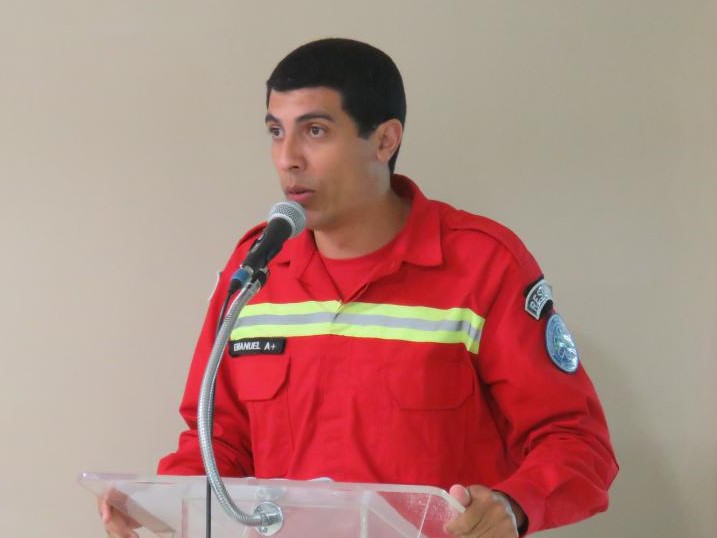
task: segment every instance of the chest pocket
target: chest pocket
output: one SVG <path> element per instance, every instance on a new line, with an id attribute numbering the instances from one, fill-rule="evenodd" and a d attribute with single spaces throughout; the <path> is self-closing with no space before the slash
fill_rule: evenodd
<path id="1" fill-rule="evenodd" d="M 251 441 L 253 455 L 255 476 L 262 478 L 278 478 L 286 475 L 293 450 L 293 441 L 290 423 L 286 385 L 288 381 L 290 362 L 288 355 L 274 356 L 241 356 L 231 360 L 231 375 L 238 399 L 245 404 L 249 414 Z"/>
<path id="2" fill-rule="evenodd" d="M 441 484 L 449 477 L 460 477 L 466 461 L 468 432 L 475 429 L 477 422 L 475 400 L 478 391 L 476 375 L 469 358 L 434 352 L 430 355 L 404 355 L 387 365 L 386 380 L 389 395 L 392 400 L 392 408 L 387 417 L 383 436 L 381 440 L 383 453 L 387 454 L 397 475 L 409 483 Z"/>

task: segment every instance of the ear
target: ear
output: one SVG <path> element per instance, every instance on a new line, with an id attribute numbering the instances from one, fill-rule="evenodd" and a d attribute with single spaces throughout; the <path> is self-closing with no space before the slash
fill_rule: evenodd
<path id="1" fill-rule="evenodd" d="M 403 128 L 399 120 L 394 118 L 386 121 L 378 126 L 374 132 L 377 142 L 376 153 L 377 157 L 380 162 L 388 163 L 399 147 L 402 139 Z"/>

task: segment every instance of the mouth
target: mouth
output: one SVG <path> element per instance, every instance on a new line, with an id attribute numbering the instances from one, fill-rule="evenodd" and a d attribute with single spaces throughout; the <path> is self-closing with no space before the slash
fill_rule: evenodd
<path id="1" fill-rule="evenodd" d="M 314 195 L 315 191 L 299 186 L 289 187 L 290 188 L 285 189 L 285 195 L 288 200 L 294 201 L 301 204 L 307 201 Z"/>

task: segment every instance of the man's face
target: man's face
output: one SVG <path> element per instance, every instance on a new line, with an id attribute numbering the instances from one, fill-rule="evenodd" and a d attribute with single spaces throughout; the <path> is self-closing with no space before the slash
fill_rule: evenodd
<path id="1" fill-rule="evenodd" d="M 301 204 L 306 211 L 308 229 L 327 231 L 362 222 L 364 209 L 374 204 L 385 191 L 388 182 L 381 179 L 381 171 L 386 169 L 386 163 L 378 160 L 376 154 L 378 144 L 374 135 L 366 139 L 359 137 L 356 124 L 342 108 L 341 96 L 337 91 L 324 87 L 317 87 L 270 93 L 266 120 L 266 124 L 272 137 L 272 158 L 280 179 L 281 186 L 287 198 Z"/>

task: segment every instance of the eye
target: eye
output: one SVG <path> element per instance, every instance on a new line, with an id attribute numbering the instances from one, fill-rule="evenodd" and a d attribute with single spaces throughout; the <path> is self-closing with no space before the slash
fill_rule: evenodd
<path id="1" fill-rule="evenodd" d="M 268 131 L 272 138 L 276 139 L 281 138 L 282 134 L 282 130 L 280 127 L 271 125 L 269 126 L 268 127 Z"/>
<path id="2" fill-rule="evenodd" d="M 309 135 L 314 138 L 318 138 L 323 136 L 326 134 L 326 130 L 322 127 L 318 125 L 310 125 L 308 129 Z"/>

